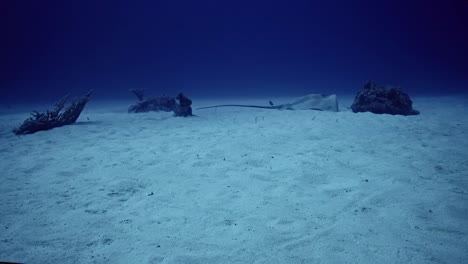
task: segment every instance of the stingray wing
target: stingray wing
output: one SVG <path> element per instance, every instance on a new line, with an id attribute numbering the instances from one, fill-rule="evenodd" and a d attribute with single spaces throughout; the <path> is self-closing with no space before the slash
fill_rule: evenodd
<path id="1" fill-rule="evenodd" d="M 314 94 L 310 94 L 305 96 L 297 98 L 286 104 L 283 105 L 288 108 L 283 108 L 281 109 L 300 110 L 319 110 L 337 112 L 339 111 L 338 106 L 337 99 L 335 94 L 330 95 Z"/>

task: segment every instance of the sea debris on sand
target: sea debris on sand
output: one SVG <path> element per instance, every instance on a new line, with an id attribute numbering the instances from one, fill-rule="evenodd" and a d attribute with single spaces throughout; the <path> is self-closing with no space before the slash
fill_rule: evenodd
<path id="1" fill-rule="evenodd" d="M 17 135 L 33 134 L 39 131 L 49 130 L 53 128 L 59 127 L 72 124 L 76 122 L 81 113 L 85 106 L 88 102 L 93 91 L 89 91 L 88 93 L 80 98 L 73 100 L 71 104 L 64 110 L 66 111 L 61 112 L 69 96 L 69 95 L 64 96 L 63 98 L 56 103 L 53 110 L 47 110 L 44 114 L 36 111 L 31 112 L 31 117 L 25 120 L 21 126 L 13 130 L 12 132 Z"/>

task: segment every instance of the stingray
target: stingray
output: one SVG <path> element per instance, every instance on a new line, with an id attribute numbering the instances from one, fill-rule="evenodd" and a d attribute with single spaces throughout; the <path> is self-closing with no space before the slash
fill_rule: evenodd
<path id="1" fill-rule="evenodd" d="M 258 108 L 267 109 L 290 110 L 312 110 L 338 112 L 338 106 L 337 99 L 335 94 L 330 95 L 316 94 L 310 94 L 295 99 L 287 103 L 283 104 L 275 105 L 270 101 L 270 106 L 253 105 L 243 104 L 229 104 L 209 106 L 197 108 L 196 110 L 223 107 L 239 107 Z"/>

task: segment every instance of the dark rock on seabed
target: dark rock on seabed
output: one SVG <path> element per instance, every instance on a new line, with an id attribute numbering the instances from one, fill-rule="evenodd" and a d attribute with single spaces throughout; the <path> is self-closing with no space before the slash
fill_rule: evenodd
<path id="1" fill-rule="evenodd" d="M 181 93 L 175 98 L 180 101 L 179 102 L 179 103 L 174 111 L 174 115 L 176 116 L 180 116 L 185 117 L 192 116 L 192 109 L 191 107 L 192 101 Z"/>
<path id="2" fill-rule="evenodd" d="M 420 112 L 412 108 L 412 101 L 409 95 L 400 89 L 398 88 L 387 88 L 383 86 L 379 86 L 372 81 L 367 81 L 363 90 L 358 92 L 351 107 L 352 111 L 356 113 L 359 112 L 371 112 L 377 114 L 406 115 L 418 115 Z"/>
<path id="3" fill-rule="evenodd" d="M 138 113 L 154 111 L 160 111 L 171 112 L 173 111 L 175 116 L 181 116 L 183 117 L 192 116 L 192 109 L 191 107 L 192 101 L 180 92 L 176 98 L 164 96 L 158 97 L 145 98 L 144 94 L 144 90 L 140 89 L 135 89 L 130 91 L 138 98 L 138 102 L 130 106 L 127 112 L 134 113 Z M 176 100 L 179 100 L 178 104 Z"/>

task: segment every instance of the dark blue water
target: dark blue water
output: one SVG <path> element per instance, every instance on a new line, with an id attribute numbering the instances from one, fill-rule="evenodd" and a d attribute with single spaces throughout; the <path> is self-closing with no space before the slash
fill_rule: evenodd
<path id="1" fill-rule="evenodd" d="M 12 1 L 0 2 L 1 52 L 1 101 L 9 103 L 55 99 L 66 93 L 78 95 L 90 89 L 95 89 L 94 98 L 109 99 L 132 98 L 127 89 L 144 88 L 152 95 L 175 95 L 180 90 L 193 97 L 280 95 L 299 95 L 311 93 L 355 94 L 366 80 L 373 79 L 379 83 L 397 85 L 411 94 L 451 94 L 463 92 L 468 88 L 468 0 L 433 1 L 239 1 Z"/>

